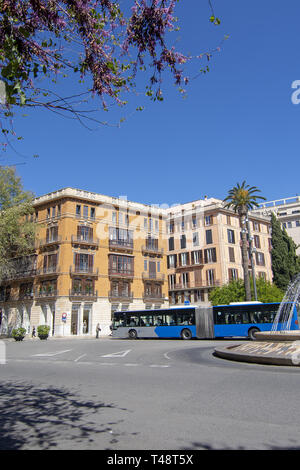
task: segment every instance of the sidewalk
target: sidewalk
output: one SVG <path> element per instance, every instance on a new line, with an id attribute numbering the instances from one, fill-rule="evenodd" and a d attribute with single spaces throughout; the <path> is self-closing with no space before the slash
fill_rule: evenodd
<path id="1" fill-rule="evenodd" d="M 57 340 L 62 339 L 67 340 L 71 339 L 72 340 L 80 339 L 91 340 L 96 340 L 96 339 L 100 341 L 104 339 L 110 339 L 112 335 L 100 336 L 97 338 L 92 335 L 72 335 L 68 336 L 48 336 L 47 341 Z M 34 337 L 30 336 L 32 335 L 26 335 L 23 341 L 37 341 L 37 340 L 41 341 L 38 336 Z M 13 337 L 8 337 L 5 335 L 0 335 L 0 340 L 3 341 L 15 341 Z"/>

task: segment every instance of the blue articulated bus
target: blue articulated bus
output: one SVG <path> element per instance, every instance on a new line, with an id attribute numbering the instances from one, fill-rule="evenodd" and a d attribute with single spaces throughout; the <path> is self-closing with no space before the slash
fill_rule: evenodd
<path id="1" fill-rule="evenodd" d="M 208 339 L 226 337 L 242 337 L 255 339 L 255 333 L 261 331 L 271 331 L 274 319 L 281 303 L 244 302 L 210 307 L 187 306 L 183 307 L 176 307 L 165 309 L 130 311 L 118 311 L 113 314 L 113 329 L 112 336 L 123 338 L 180 338 L 186 340 L 193 338 Z M 299 329 L 297 310 L 294 305 L 290 330 Z"/>
<path id="2" fill-rule="evenodd" d="M 272 330 L 272 326 L 281 303 L 270 303 L 247 302 L 243 303 L 234 303 L 227 305 L 213 306 L 212 318 L 214 331 L 214 337 L 248 337 L 251 339 L 255 339 L 255 333 L 260 331 L 264 332 Z M 293 310 L 290 328 L 292 330 L 299 329 L 298 322 L 298 315 L 297 308 L 291 304 Z M 279 318 L 278 329 L 281 330 L 283 325 Z"/>
<path id="3" fill-rule="evenodd" d="M 184 307 L 182 308 L 176 308 L 149 310 L 133 311 L 122 311 L 114 312 L 113 319 L 113 329 L 112 336 L 121 337 L 128 337 L 132 339 L 141 338 L 176 338 L 189 339 L 196 336 L 196 324 L 195 319 L 196 307 Z"/>

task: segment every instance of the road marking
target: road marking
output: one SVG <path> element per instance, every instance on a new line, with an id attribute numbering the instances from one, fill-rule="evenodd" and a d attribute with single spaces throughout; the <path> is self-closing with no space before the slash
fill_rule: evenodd
<path id="1" fill-rule="evenodd" d="M 123 365 L 125 366 L 129 366 L 127 367 L 134 366 L 139 366 L 139 364 L 135 363 L 127 363 L 125 364 Z"/>
<path id="2" fill-rule="evenodd" d="M 86 356 L 86 354 L 84 354 L 80 356 L 76 359 L 73 361 L 76 362 L 80 360 L 80 359 Z"/>
<path id="3" fill-rule="evenodd" d="M 48 353 L 36 354 L 31 357 L 51 357 L 56 355 L 63 354 L 67 352 L 71 351 L 71 349 L 67 350 L 65 350 L 52 353 Z"/>
<path id="4" fill-rule="evenodd" d="M 132 350 L 124 350 L 126 351 L 122 351 L 118 352 L 105 355 L 100 356 L 103 357 L 124 357 Z"/>
<path id="5" fill-rule="evenodd" d="M 119 365 L 118 363 L 112 363 L 109 362 L 105 363 L 99 363 L 99 365 L 103 365 L 108 366 L 106 365 L 110 366 Z M 95 364 L 97 364 L 96 362 Z"/>
<path id="6" fill-rule="evenodd" d="M 164 353 L 164 357 L 168 359 L 168 360 L 172 360 L 171 359 L 168 355 L 171 351 L 166 352 L 168 353 Z"/>
<path id="7" fill-rule="evenodd" d="M 155 368 L 153 367 L 162 368 L 167 368 L 171 366 L 167 365 L 157 365 L 153 364 L 155 365 L 151 365 L 148 367 L 152 367 Z"/>

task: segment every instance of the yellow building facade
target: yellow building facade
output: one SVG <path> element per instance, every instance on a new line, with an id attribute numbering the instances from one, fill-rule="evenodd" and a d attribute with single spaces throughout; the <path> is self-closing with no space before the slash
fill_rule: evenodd
<path id="1" fill-rule="evenodd" d="M 23 325 L 29 334 L 39 325 L 46 324 L 50 326 L 50 335 L 66 336 L 71 335 L 95 335 L 96 325 L 100 324 L 101 334 L 106 335 L 110 333 L 112 314 L 115 310 L 133 310 L 158 307 L 168 305 L 167 271 L 166 262 L 166 242 L 163 232 L 165 225 L 165 215 L 164 211 L 152 206 L 131 202 L 124 198 L 115 198 L 71 188 L 66 188 L 37 198 L 34 202 L 35 212 L 34 216 L 39 229 L 35 253 L 20 260 L 18 274 L 12 279 L 7 279 L 2 283 L 0 295 L 1 323 L 1 334 L 9 334 L 13 327 Z"/>
<path id="2" fill-rule="evenodd" d="M 167 226 L 168 240 L 167 257 L 169 297 L 171 304 L 181 304 L 185 302 L 196 303 L 208 303 L 211 289 L 226 284 L 234 279 L 243 279 L 243 274 L 241 248 L 241 228 L 239 216 L 233 210 L 225 209 L 222 201 L 214 198 L 200 200 L 172 207 L 167 210 Z M 268 218 L 251 213 L 248 226 L 253 249 L 253 267 L 249 255 L 249 268 L 250 276 L 254 273 L 256 277 L 262 277 L 268 281 L 272 282 L 270 222 Z"/>

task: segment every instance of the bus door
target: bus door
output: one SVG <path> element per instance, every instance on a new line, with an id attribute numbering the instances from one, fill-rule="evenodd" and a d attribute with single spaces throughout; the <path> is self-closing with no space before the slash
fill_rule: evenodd
<path id="1" fill-rule="evenodd" d="M 196 334 L 197 338 L 202 339 L 211 339 L 215 337 L 214 332 L 213 312 L 213 308 L 211 307 L 197 307 L 195 312 L 196 320 Z"/>

